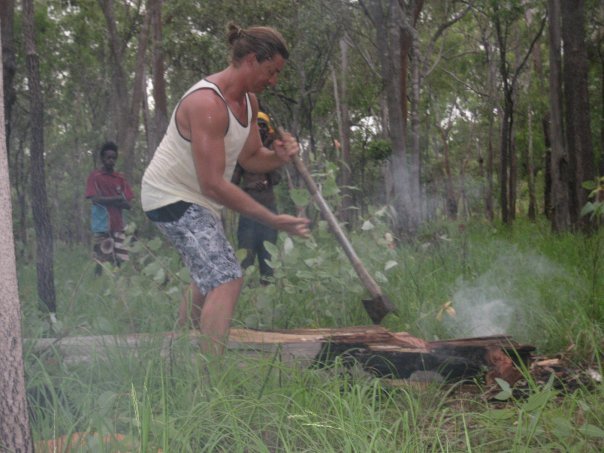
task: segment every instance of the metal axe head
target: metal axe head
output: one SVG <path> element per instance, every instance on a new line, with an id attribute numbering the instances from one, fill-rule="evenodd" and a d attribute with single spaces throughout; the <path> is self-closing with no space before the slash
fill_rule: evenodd
<path id="1" fill-rule="evenodd" d="M 384 317 L 389 314 L 397 311 L 395 306 L 392 303 L 386 296 L 380 294 L 370 299 L 364 300 L 362 301 L 365 309 L 370 318 L 374 324 L 380 324 Z"/>

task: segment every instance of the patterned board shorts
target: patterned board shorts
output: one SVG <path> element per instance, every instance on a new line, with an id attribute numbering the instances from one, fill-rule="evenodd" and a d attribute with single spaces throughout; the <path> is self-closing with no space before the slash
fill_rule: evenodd
<path id="1" fill-rule="evenodd" d="M 171 222 L 153 222 L 158 228 L 176 248 L 181 255 L 194 281 L 202 294 L 206 294 L 220 285 L 242 277 L 242 270 L 232 247 L 226 239 L 220 219 L 207 209 L 193 203 L 179 219 Z"/>

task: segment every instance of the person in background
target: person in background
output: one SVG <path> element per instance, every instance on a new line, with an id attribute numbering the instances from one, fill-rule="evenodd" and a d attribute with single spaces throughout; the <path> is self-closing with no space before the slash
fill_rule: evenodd
<path id="1" fill-rule="evenodd" d="M 258 103 L 255 94 L 275 85 L 289 55 L 285 42 L 278 31 L 270 27 L 251 27 L 243 29 L 232 23 L 228 27 L 228 42 L 231 48 L 229 65 L 221 71 L 210 75 L 193 85 L 183 96 L 173 112 L 166 132 L 142 178 L 141 195 L 143 209 L 149 218 L 181 254 L 192 278 L 190 289 L 191 309 L 185 297 L 179 309 L 179 320 L 183 325 L 189 318 L 201 333 L 201 351 L 208 354 L 221 354 L 230 329 L 230 324 L 243 282 L 241 267 L 224 233 L 219 212 L 225 207 L 279 230 L 303 237 L 309 236 L 308 219 L 272 212 L 230 181 L 237 161 L 248 171 L 259 173 L 269 172 L 287 163 L 300 149 L 292 135 L 284 132 L 281 139 L 275 141 L 271 150 L 263 146 L 257 126 Z"/>
<path id="2" fill-rule="evenodd" d="M 256 257 L 258 257 L 259 268 L 262 284 L 268 284 L 268 277 L 273 276 L 273 270 L 267 262 L 271 257 L 263 242 L 267 241 L 274 244 L 277 239 L 278 232 L 273 228 L 240 214 L 237 233 L 238 247 L 246 250 L 246 256 L 241 264 L 244 269 L 254 264 Z M 267 173 L 252 173 L 245 170 L 241 165 L 237 164 L 233 173 L 232 182 L 238 185 L 256 201 L 273 212 L 277 213 L 276 200 L 273 187 L 280 182 L 281 176 L 278 170 Z M 262 142 L 265 147 L 270 148 L 273 141 L 275 132 L 269 117 L 266 113 L 259 111 L 257 119 L 258 127 Z"/>
<path id="3" fill-rule="evenodd" d="M 124 221 L 123 210 L 132 208 L 130 203 L 133 198 L 133 192 L 125 177 L 114 169 L 118 156 L 118 147 L 114 142 L 108 141 L 102 145 L 100 152 L 101 168 L 93 170 L 89 175 L 87 181 L 85 195 L 91 202 L 91 228 L 93 235 L 93 252 L 96 263 L 95 272 L 99 276 L 102 272 L 102 263 L 108 262 L 118 266 L 123 262 L 128 260 L 128 251 L 125 246 Z"/>

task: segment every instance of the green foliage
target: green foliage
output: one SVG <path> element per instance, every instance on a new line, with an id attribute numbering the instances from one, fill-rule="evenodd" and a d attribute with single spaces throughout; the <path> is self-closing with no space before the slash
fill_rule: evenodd
<path id="1" fill-rule="evenodd" d="M 589 197 L 591 200 L 582 208 L 581 215 L 584 216 L 589 215 L 591 219 L 604 219 L 604 176 L 596 179 L 593 181 L 587 181 L 583 183 L 582 187 L 590 192 Z"/>
<path id="2" fill-rule="evenodd" d="M 252 358 L 231 351 L 216 360 L 201 356 L 186 334 L 173 338 L 169 354 L 163 355 L 164 331 L 173 330 L 182 287 L 189 281 L 176 253 L 159 239 L 135 241 L 130 262 L 97 278 L 87 250 L 62 248 L 57 255 L 57 271 L 60 332 L 53 332 L 36 307 L 34 269 L 21 262 L 19 276 L 25 334 L 29 339 L 55 335 L 85 335 L 156 332 L 137 352 L 107 347 L 108 360 L 94 355 L 86 365 L 68 364 L 53 350 L 35 353 L 26 346 L 25 354 L 28 394 L 35 437 L 48 439 L 75 431 L 124 434 L 130 449 L 177 451 L 267 451 L 343 451 L 442 451 L 462 445 L 475 451 L 528 450 L 599 451 L 604 444 L 601 431 L 603 402 L 601 389 L 580 389 L 570 395 L 555 381 L 540 385 L 531 381 L 527 392 L 521 395 L 501 379 L 496 403 L 449 387 L 391 387 L 354 366 L 338 362 L 328 369 L 306 369 L 281 361 L 279 354 Z M 386 325 L 394 331 L 406 331 L 426 339 L 456 337 L 468 316 L 463 304 L 481 297 L 485 306 L 494 298 L 507 301 L 515 310 L 507 314 L 519 326 L 510 326 L 513 339 L 536 344 L 542 354 L 570 350 L 576 362 L 586 362 L 601 374 L 602 311 L 591 312 L 591 299 L 602 300 L 604 289 L 602 278 L 591 282 L 594 261 L 584 257 L 593 247 L 586 237 L 552 235 L 546 225 L 519 223 L 512 229 L 476 224 L 440 224 L 424 230 L 416 243 L 396 243 L 387 225 L 387 208 L 373 211 L 350 236 L 356 251 L 401 314 L 386 317 Z M 234 325 L 265 329 L 363 325 L 371 323 L 360 304 L 366 293 L 325 224 L 318 223 L 309 241 L 281 237 L 276 246 L 269 245 L 275 274 L 270 286 L 258 285 L 258 269 L 248 268 L 245 287 L 235 314 Z M 487 317 L 479 305 L 471 305 L 480 316 Z"/>
<path id="3" fill-rule="evenodd" d="M 389 157 L 392 153 L 392 147 L 390 142 L 386 140 L 374 140 L 369 143 L 367 148 L 368 156 L 373 160 L 383 160 Z"/>

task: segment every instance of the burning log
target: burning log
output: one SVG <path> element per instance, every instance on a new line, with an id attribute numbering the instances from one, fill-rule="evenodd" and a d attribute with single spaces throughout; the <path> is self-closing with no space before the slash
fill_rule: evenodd
<path id="1" fill-rule="evenodd" d="M 511 384 L 521 377 L 516 365 L 520 363 L 528 365 L 534 346 L 517 344 L 508 336 L 497 336 L 435 341 L 429 342 L 412 336 L 405 332 L 391 332 L 379 325 L 328 329 L 299 329 L 272 331 L 261 331 L 246 329 L 231 329 L 227 351 L 271 355 L 277 354 L 282 361 L 300 363 L 306 366 L 324 367 L 330 366 L 338 356 L 346 363 L 358 363 L 365 369 L 379 377 L 406 379 L 425 372 L 441 376 L 443 380 L 451 382 L 486 375 L 487 382 L 494 382 L 494 378 L 502 378 Z M 53 350 L 69 363 L 88 362 L 105 359 L 116 352 L 137 352 L 144 346 L 158 349 L 162 355 L 167 357 L 174 341 L 186 334 L 170 332 L 161 335 L 139 334 L 119 336 L 69 337 L 54 339 L 24 340 L 35 354 Z M 195 330 L 188 333 L 191 342 L 197 343 L 200 335 Z"/>

